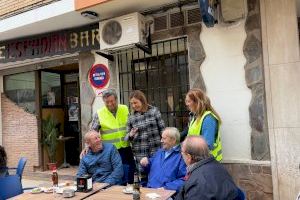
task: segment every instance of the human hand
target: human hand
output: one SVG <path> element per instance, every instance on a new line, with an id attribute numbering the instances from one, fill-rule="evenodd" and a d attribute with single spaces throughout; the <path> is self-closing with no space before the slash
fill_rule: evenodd
<path id="1" fill-rule="evenodd" d="M 144 167 L 146 167 L 149 163 L 148 158 L 147 157 L 143 157 L 140 161 L 140 164 Z"/>
<path id="2" fill-rule="evenodd" d="M 138 130 L 138 128 L 134 127 L 133 127 L 130 132 L 129 135 L 130 137 L 134 137 Z"/>
<path id="3" fill-rule="evenodd" d="M 82 151 L 80 154 L 80 159 L 84 158 L 82 157 L 85 156 L 88 152 L 89 147 L 87 145 Z"/>

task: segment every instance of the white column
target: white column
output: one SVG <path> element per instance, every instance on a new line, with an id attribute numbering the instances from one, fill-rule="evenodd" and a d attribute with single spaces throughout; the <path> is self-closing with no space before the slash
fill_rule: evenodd
<path id="1" fill-rule="evenodd" d="M 300 171 L 299 167 L 300 161 L 300 100 L 300 90 L 298 86 L 300 78 L 299 39 L 296 10 L 296 0 L 261 0 L 261 18 L 263 49 L 264 62 L 265 82 L 268 122 L 270 145 L 272 171 L 273 189 L 274 200 L 296 199 L 300 186 Z"/>

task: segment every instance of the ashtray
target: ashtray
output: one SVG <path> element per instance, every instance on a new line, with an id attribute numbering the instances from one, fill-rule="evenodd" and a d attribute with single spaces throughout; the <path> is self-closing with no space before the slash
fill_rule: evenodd
<path id="1" fill-rule="evenodd" d="M 64 189 L 62 194 L 64 198 L 70 198 L 75 196 L 75 191 L 72 189 Z"/>
<path id="2" fill-rule="evenodd" d="M 131 186 L 127 186 L 127 187 L 123 189 L 123 193 L 130 194 L 134 193 L 133 192 L 133 187 Z"/>

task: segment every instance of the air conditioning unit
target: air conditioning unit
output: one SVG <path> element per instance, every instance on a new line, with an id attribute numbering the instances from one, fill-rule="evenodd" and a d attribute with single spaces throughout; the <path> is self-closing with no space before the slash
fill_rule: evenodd
<path id="1" fill-rule="evenodd" d="M 130 46 L 134 45 L 135 43 L 146 44 L 146 37 L 145 20 L 144 16 L 136 12 L 129 14 L 99 22 L 100 42 L 100 50 L 116 50 Z"/>

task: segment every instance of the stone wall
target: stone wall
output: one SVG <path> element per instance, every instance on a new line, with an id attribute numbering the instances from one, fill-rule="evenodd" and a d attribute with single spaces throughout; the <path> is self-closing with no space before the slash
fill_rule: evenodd
<path id="1" fill-rule="evenodd" d="M 251 90 L 252 94 L 252 99 L 249 108 L 251 132 L 251 156 L 253 160 L 270 160 L 269 146 L 266 113 L 266 105 L 263 70 L 262 53 L 261 27 L 260 20 L 259 0 L 248 0 L 247 4 L 248 8 L 248 13 L 245 25 L 245 28 L 247 36 L 243 49 L 247 62 L 245 66 L 245 77 L 247 85 Z M 226 163 L 224 165 L 232 176 L 239 187 L 246 193 L 247 199 L 273 199 L 271 167 L 269 164 L 262 164 L 258 162 L 254 164 L 233 163 Z M 163 40 L 183 36 L 188 36 L 188 42 L 189 64 L 190 82 L 190 88 L 197 87 L 205 90 L 205 84 L 200 69 L 201 65 L 205 58 L 205 52 L 200 40 L 201 26 L 200 24 L 195 26 L 180 28 L 154 33 L 152 37 L 153 41 L 158 40 Z"/>
<path id="2" fill-rule="evenodd" d="M 238 163 L 234 164 L 224 164 L 228 171 L 232 176 L 235 182 L 245 193 L 248 200 L 269 200 L 273 199 L 272 182 L 271 168 L 270 165 L 254 164 L 247 164 Z"/>
<path id="3" fill-rule="evenodd" d="M 94 63 L 95 62 L 94 55 L 91 53 L 80 53 L 79 56 L 79 69 L 80 89 L 80 94 L 81 114 L 81 133 L 82 137 L 80 138 L 83 138 L 84 134 L 89 130 L 89 123 L 91 122 L 92 118 L 92 106 L 95 98 L 95 94 L 90 84 L 88 79 L 88 75 L 90 68 Z M 84 140 L 82 139 L 82 145 L 84 145 Z"/>
<path id="4" fill-rule="evenodd" d="M 251 102 L 249 106 L 250 124 L 252 130 L 251 133 L 251 156 L 253 160 L 270 160 L 269 140 L 267 119 L 266 112 L 266 105 L 265 92 L 264 79 L 262 55 L 262 49 L 261 28 L 260 17 L 259 0 L 248 0 L 247 3 L 248 9 L 248 13 L 245 25 L 245 28 L 247 36 L 243 49 L 247 62 L 245 66 L 245 77 L 247 85 L 251 90 L 252 94 Z M 190 88 L 199 88 L 206 90 L 205 84 L 200 70 L 201 65 L 205 58 L 205 51 L 200 40 L 201 28 L 201 24 L 179 28 L 175 28 L 171 30 L 162 31 L 154 33 L 152 36 L 153 41 L 159 40 L 163 40 L 183 36 L 181 37 L 187 36 L 188 40 L 189 68 Z"/>
<path id="5" fill-rule="evenodd" d="M 264 79 L 262 51 L 261 25 L 260 20 L 260 9 L 258 0 L 248 0 L 248 14 L 245 25 L 245 28 L 247 36 L 244 46 L 244 54 L 247 60 L 245 67 L 246 80 L 247 86 L 251 89 L 252 95 L 252 99 L 249 107 L 250 121 L 250 125 L 252 129 L 251 134 L 251 156 L 253 160 L 270 160 L 269 138 L 266 111 L 266 105 L 265 90 Z"/>

